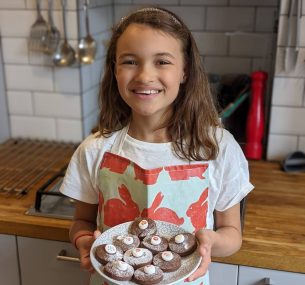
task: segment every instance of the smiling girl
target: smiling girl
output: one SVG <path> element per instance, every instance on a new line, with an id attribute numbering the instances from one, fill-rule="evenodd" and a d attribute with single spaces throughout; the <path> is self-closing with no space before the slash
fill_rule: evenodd
<path id="1" fill-rule="evenodd" d="M 159 8 L 144 8 L 136 11 L 121 20 L 114 28 L 106 58 L 105 70 L 99 97 L 101 107 L 98 132 L 88 137 L 77 149 L 70 162 L 61 191 L 65 194 L 77 200 L 74 219 L 70 232 L 71 240 L 79 250 L 82 267 L 93 272 L 89 256 L 90 248 L 99 232 L 123 222 L 131 221 L 138 217 L 148 217 L 174 223 L 195 234 L 200 244 L 199 249 L 202 259 L 201 266 L 186 280 L 192 284 L 209 284 L 208 267 L 212 256 L 225 256 L 233 254 L 240 248 L 242 240 L 239 202 L 254 188 L 249 181 L 248 164 L 239 146 L 232 136 L 222 128 L 215 108 L 196 44 L 189 30 L 179 17 L 167 10 Z M 94 273 L 90 284 L 101 284 L 101 278 Z"/>

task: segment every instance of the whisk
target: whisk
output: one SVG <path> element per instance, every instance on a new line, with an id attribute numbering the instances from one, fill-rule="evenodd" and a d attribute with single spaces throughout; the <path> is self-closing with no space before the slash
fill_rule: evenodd
<path id="1" fill-rule="evenodd" d="M 41 11 L 41 0 L 37 0 L 36 3 L 37 17 L 35 22 L 34 23 L 31 27 L 28 43 L 28 46 L 29 50 L 34 51 L 39 51 L 43 52 L 46 50 L 48 31 L 48 25 L 47 23 L 42 16 Z"/>

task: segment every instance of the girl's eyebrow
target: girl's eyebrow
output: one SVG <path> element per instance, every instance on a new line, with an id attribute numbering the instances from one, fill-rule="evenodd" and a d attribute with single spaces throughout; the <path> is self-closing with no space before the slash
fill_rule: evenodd
<path id="1" fill-rule="evenodd" d="M 155 57 L 160 56 L 171 57 L 169 58 L 175 59 L 175 56 L 170 53 L 166 52 L 159 52 L 161 53 L 157 53 L 156 52 Z M 131 53 L 123 53 L 119 55 L 118 58 L 119 59 L 126 57 L 135 57 L 138 55 Z"/>

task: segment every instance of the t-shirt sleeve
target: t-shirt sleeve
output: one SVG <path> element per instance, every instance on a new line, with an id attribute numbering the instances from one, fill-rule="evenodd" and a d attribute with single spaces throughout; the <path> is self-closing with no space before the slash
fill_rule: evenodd
<path id="1" fill-rule="evenodd" d="M 92 150 L 90 152 L 86 147 L 86 143 L 82 143 L 77 149 L 73 155 L 70 162 L 65 175 L 63 183 L 60 190 L 63 194 L 77 200 L 88 203 L 93 204 L 98 204 L 98 190 L 95 184 L 94 179 L 95 175 L 94 170 L 95 169 L 94 164 Z"/>
<path id="2" fill-rule="evenodd" d="M 248 163 L 239 145 L 236 141 L 231 134 L 226 134 L 226 142 L 223 150 L 221 162 L 219 163 L 222 167 L 222 177 L 220 185 L 220 190 L 218 198 L 215 207 L 216 210 L 220 211 L 224 211 L 229 208 L 240 202 L 254 187 L 250 182 Z"/>

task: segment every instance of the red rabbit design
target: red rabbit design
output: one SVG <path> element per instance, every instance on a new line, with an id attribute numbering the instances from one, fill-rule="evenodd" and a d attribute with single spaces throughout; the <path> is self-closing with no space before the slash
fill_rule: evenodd
<path id="1" fill-rule="evenodd" d="M 111 172 L 122 174 L 124 173 L 130 163 L 131 162 L 127 159 L 116 155 L 111 153 L 105 153 L 101 166 L 102 167 L 108 168 Z"/>
<path id="2" fill-rule="evenodd" d="M 107 201 L 104 207 L 104 224 L 110 227 L 115 226 L 121 223 L 132 221 L 141 214 L 140 213 L 138 205 L 133 201 L 131 196 L 126 186 L 123 183 L 118 189 L 119 194 L 122 200 L 116 198 L 110 199 Z"/>
<path id="3" fill-rule="evenodd" d="M 207 199 L 208 195 L 208 188 L 206 188 L 202 193 L 197 201 L 191 204 L 188 209 L 186 213 L 187 216 L 190 217 L 191 222 L 195 229 L 195 232 L 200 229 L 206 227 L 206 218 L 208 207 L 208 203 Z"/>
<path id="4" fill-rule="evenodd" d="M 175 212 L 171 209 L 167 208 L 157 208 L 161 203 L 164 197 L 162 193 L 160 191 L 156 196 L 150 208 L 146 208 L 142 210 L 141 216 L 144 217 L 148 217 L 152 219 L 164 221 L 172 223 L 181 226 L 184 222 L 184 218 L 179 218 Z"/>

